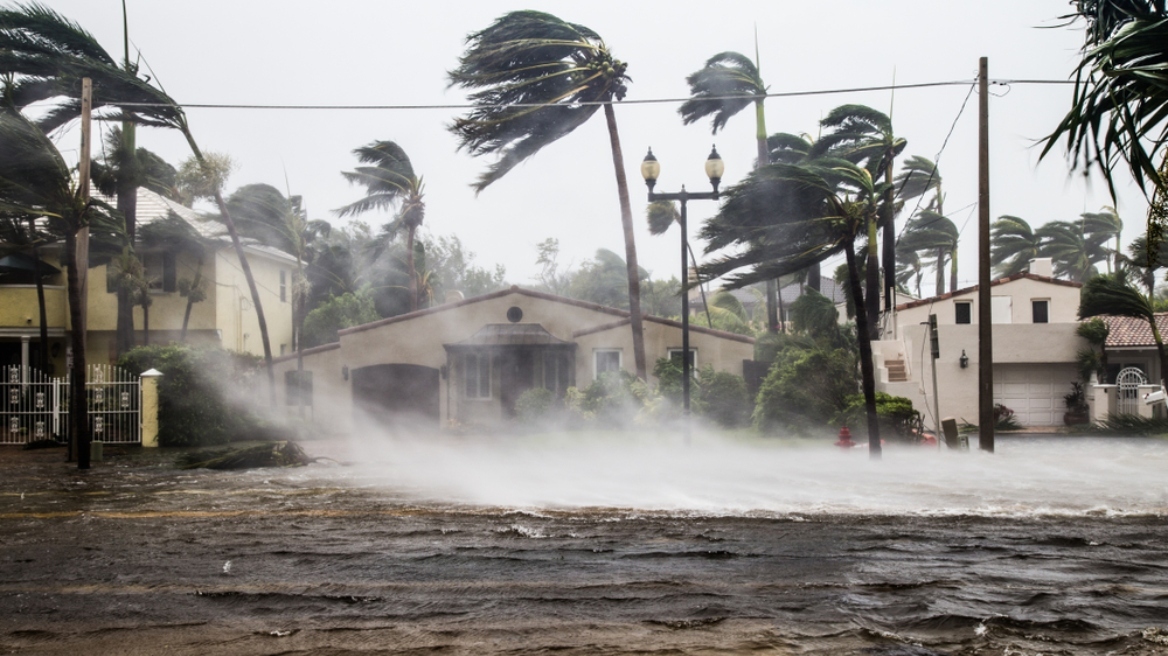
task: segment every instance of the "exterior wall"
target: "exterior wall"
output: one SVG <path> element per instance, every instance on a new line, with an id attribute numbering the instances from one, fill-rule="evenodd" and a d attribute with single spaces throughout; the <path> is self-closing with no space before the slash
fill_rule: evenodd
<path id="1" fill-rule="evenodd" d="M 204 301 L 209 306 L 214 306 L 217 328 L 222 330 L 222 347 L 232 350 L 263 355 L 263 348 L 258 321 L 247 282 L 233 248 L 228 247 L 217 252 L 214 259 L 215 284 L 218 290 L 213 300 Z M 268 329 L 271 348 L 274 356 L 280 356 L 281 344 L 290 353 L 292 342 L 292 325 L 291 282 L 295 264 L 248 251 L 248 261 L 255 277 Z M 285 270 L 286 287 L 283 302 L 280 297 L 279 272 Z"/>
<path id="2" fill-rule="evenodd" d="M 35 285 L 0 286 L 0 330 L 31 330 L 35 333 L 39 331 L 39 305 Z M 52 328 L 64 328 L 68 326 L 68 310 L 67 293 L 65 287 L 44 285 L 44 291 L 48 326 Z"/>
<path id="3" fill-rule="evenodd" d="M 1023 277 L 1003 284 L 992 286 L 991 296 L 1010 296 L 1012 303 L 1011 324 L 1033 324 L 1031 300 L 1049 300 L 1049 323 L 1078 323 L 1077 315 L 1080 296 L 1080 287 Z M 978 290 L 971 289 L 952 297 L 939 299 L 933 303 L 912 307 L 898 311 L 898 326 L 905 328 L 927 321 L 929 313 L 936 314 L 939 326 L 956 324 L 956 302 L 963 301 L 972 302 L 972 325 L 978 325 Z"/>
<path id="4" fill-rule="evenodd" d="M 315 402 L 315 423 L 342 431 L 352 429 L 352 385 L 341 377 L 342 367 L 352 369 L 377 364 L 413 364 L 445 371 L 439 382 L 440 416 L 443 422 L 461 415 L 468 421 L 490 423 L 500 420 L 502 411 L 498 394 L 500 375 L 496 368 L 491 369 L 492 399 L 459 401 L 461 394 L 457 387 L 457 363 L 449 362 L 443 345 L 463 342 L 488 324 L 508 323 L 507 310 L 515 306 L 523 311 L 522 323 L 538 323 L 557 338 L 576 343 L 575 382 L 581 388 L 594 380 L 593 355 L 594 349 L 620 349 L 622 369 L 635 374 L 631 330 L 623 312 L 556 301 L 514 291 L 496 297 L 473 299 L 455 308 L 437 308 L 414 315 L 389 319 L 340 332 L 339 347 L 326 346 L 311 350 L 305 357 L 305 369 L 313 372 L 314 398 L 329 398 L 328 402 Z M 697 350 L 698 366 L 709 364 L 720 370 L 742 375 L 742 360 L 753 357 L 753 344 L 691 330 L 691 347 Z M 667 357 L 667 349 L 681 347 L 681 327 L 653 321 L 644 322 L 647 363 L 650 369 L 657 358 Z M 276 363 L 277 378 L 282 388 L 283 372 L 296 369 L 296 358 L 289 356 Z"/>
<path id="5" fill-rule="evenodd" d="M 341 349 L 334 344 L 307 350 L 304 356 L 304 370 L 312 372 L 313 393 L 311 410 L 306 413 L 306 418 L 311 419 L 319 430 L 327 434 L 345 434 L 351 431 L 353 407 L 351 375 L 346 379 L 344 358 Z M 288 391 L 285 382 L 285 372 L 297 370 L 297 360 L 295 355 L 278 360 L 275 364 L 275 372 L 278 404 L 291 418 L 297 415 L 296 405 L 289 405 Z"/>

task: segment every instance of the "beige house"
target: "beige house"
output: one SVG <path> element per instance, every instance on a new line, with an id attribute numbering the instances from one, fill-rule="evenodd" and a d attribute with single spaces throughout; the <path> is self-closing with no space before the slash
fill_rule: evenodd
<path id="1" fill-rule="evenodd" d="M 1081 284 L 1053 278 L 1050 258 L 1032 260 L 1029 271 L 991 282 L 992 294 L 994 401 L 1012 409 L 1023 426 L 1062 426 L 1065 409 L 1064 397 L 1079 378 L 1075 354 L 1089 344 L 1075 333 L 1079 324 L 1077 317 Z M 936 361 L 936 386 L 940 417 L 978 423 L 978 286 L 974 286 L 938 296 L 902 304 L 896 307 L 893 337 L 873 344 L 878 391 L 909 398 L 925 416 L 927 425 L 936 426 L 931 350 L 928 331 L 929 314 L 937 317 L 940 356 Z"/>
<path id="2" fill-rule="evenodd" d="M 337 433 L 352 431 L 355 416 L 371 416 L 392 422 L 410 419 L 432 427 L 453 423 L 489 425 L 513 416 L 518 395 L 537 386 L 561 394 L 569 387 L 586 387 L 602 373 L 617 370 L 635 372 L 629 315 L 626 311 L 514 287 L 504 290 L 340 331 L 339 342 L 304 351 L 304 366 L 315 425 Z M 742 375 L 744 361 L 753 358 L 753 338 L 690 325 L 690 347 L 695 364 Z M 682 333 L 679 322 L 645 316 L 644 338 L 648 367 L 657 360 L 681 353 Z M 277 375 L 285 382 L 282 395 L 288 407 L 297 404 L 296 357 L 291 355 L 277 360 Z"/>
<path id="3" fill-rule="evenodd" d="M 187 342 L 219 345 L 227 349 L 263 355 L 262 343 L 251 296 L 237 256 L 230 242 L 216 235 L 219 227 L 201 220 L 193 210 L 147 190 L 138 189 L 137 221 L 140 228 L 173 214 L 192 225 L 209 243 L 201 267 L 202 286 L 207 298 L 191 307 Z M 151 344 L 163 344 L 179 340 L 188 300 L 178 291 L 181 279 L 193 280 L 200 267 L 198 256 L 177 250 L 141 248 L 140 252 L 150 284 L 149 339 Z M 41 349 L 35 279 L 27 272 L 0 276 L 0 365 L 27 365 L 36 361 L 36 352 Z M 258 285 L 274 355 L 289 351 L 292 343 L 291 283 L 296 263 L 292 256 L 268 247 L 250 244 L 244 248 Z M 92 267 L 88 273 L 88 359 L 92 364 L 115 361 L 116 295 L 107 282 L 108 266 Z M 69 312 L 60 254 L 55 248 L 45 248 L 41 260 L 53 269 L 44 281 L 49 343 L 42 346 L 48 349 L 53 370 L 64 372 L 68 356 Z M 146 340 L 142 307 L 134 308 L 135 344 L 143 344 Z"/>

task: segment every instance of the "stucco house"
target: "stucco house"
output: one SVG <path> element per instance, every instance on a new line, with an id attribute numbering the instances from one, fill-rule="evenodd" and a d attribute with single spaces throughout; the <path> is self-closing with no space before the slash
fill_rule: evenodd
<path id="1" fill-rule="evenodd" d="M 304 350 L 304 385 L 297 385 L 297 358 L 293 353 L 276 361 L 278 380 L 283 380 L 282 398 L 292 414 L 303 389 L 315 425 L 326 432 L 352 432 L 356 417 L 373 417 L 387 423 L 411 422 L 433 428 L 454 423 L 482 425 L 496 424 L 515 414 L 515 400 L 526 390 L 540 386 L 561 395 L 569 387 L 586 387 L 602 373 L 615 370 L 635 371 L 628 311 L 515 287 L 339 331 L 339 342 Z M 690 347 L 694 364 L 742 375 L 743 361 L 752 359 L 754 339 L 690 324 Z M 680 322 L 646 316 L 643 323 L 648 368 L 658 359 L 681 355 L 682 335 Z"/>
<path id="2" fill-rule="evenodd" d="M 1075 333 L 1079 324 L 1077 316 L 1081 284 L 1054 278 L 1050 258 L 1031 260 L 1029 271 L 992 281 L 993 360 L 994 401 L 1011 409 L 1022 426 L 1062 426 L 1065 409 L 1064 397 L 1079 378 L 1075 354 L 1089 344 Z M 892 337 L 873 344 L 878 391 L 909 398 L 925 416 L 927 425 L 936 426 L 931 350 L 927 324 L 931 314 L 937 317 L 940 355 L 936 362 L 936 384 L 940 418 L 953 417 L 960 422 L 978 423 L 978 286 L 974 286 L 933 297 L 897 305 Z"/>
<path id="3" fill-rule="evenodd" d="M 257 354 L 263 353 L 257 318 L 247 284 L 232 244 L 217 235 L 218 228 L 202 220 L 193 210 L 145 189 L 138 189 L 137 223 L 141 227 L 174 215 L 192 225 L 210 244 L 203 256 L 201 272 L 206 299 L 192 306 L 187 342 L 213 344 L 233 350 Z M 35 282 L 28 255 L 12 260 L 13 267 L 0 268 L 0 365 L 30 365 L 42 347 L 48 349 L 51 367 L 58 375 L 65 370 L 68 354 L 69 313 L 61 253 L 56 245 L 42 248 L 42 262 L 50 268 L 44 278 L 49 344 L 40 345 L 39 313 Z M 150 342 L 157 345 L 179 340 L 188 299 L 178 292 L 180 279 L 194 279 L 200 259 L 192 253 L 163 248 L 139 248 L 151 286 L 149 318 Z M 291 284 L 296 261 L 292 256 L 272 248 L 254 244 L 244 246 L 260 292 L 274 354 L 290 351 L 292 342 Z M 107 282 L 107 265 L 92 267 L 88 273 L 88 359 L 92 364 L 115 361 L 116 295 Z M 142 307 L 134 308 L 135 344 L 145 343 Z"/>

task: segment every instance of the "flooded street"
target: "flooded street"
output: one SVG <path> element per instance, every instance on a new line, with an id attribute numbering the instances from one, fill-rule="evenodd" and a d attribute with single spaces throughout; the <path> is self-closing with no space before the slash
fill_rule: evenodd
<path id="1" fill-rule="evenodd" d="M 449 653 L 715 653 L 928 655 L 933 654 L 1168 654 L 1168 441 L 1002 439 L 996 456 L 888 448 L 881 464 L 822 446 L 696 442 L 685 450 L 654 439 L 591 446 L 548 438 L 495 443 L 388 443 L 379 449 L 309 442 L 306 451 L 358 464 L 239 472 L 175 471 L 165 459 L 117 455 L 84 474 L 61 462 L 62 453 L 0 451 L 0 653 L 241 654 Z"/>

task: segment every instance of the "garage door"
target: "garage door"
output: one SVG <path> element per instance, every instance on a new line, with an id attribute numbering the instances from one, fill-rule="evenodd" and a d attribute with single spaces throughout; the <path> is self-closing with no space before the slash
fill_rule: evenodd
<path id="1" fill-rule="evenodd" d="M 1062 426 L 1065 409 L 1064 395 L 1071 391 L 1071 383 L 1079 378 L 1074 365 L 1027 364 L 1023 365 L 998 365 L 994 367 L 994 401 L 1014 410 L 1018 422 L 1024 426 Z"/>

